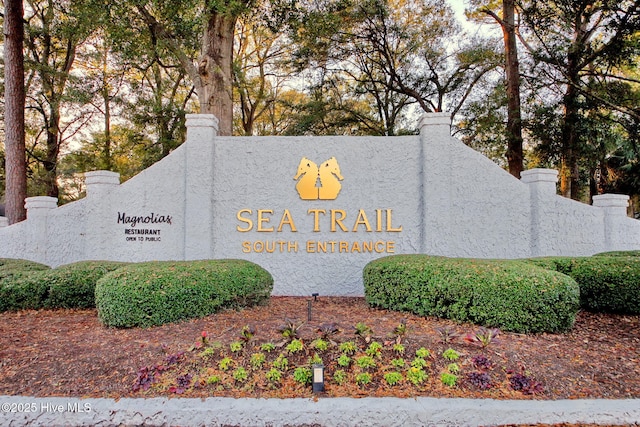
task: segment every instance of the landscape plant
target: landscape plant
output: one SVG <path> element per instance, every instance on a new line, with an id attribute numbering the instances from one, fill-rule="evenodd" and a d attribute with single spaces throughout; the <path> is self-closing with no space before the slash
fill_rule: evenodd
<path id="1" fill-rule="evenodd" d="M 513 391 L 524 394 L 535 394 L 543 391 L 543 386 L 522 370 L 503 366 L 497 369 L 486 354 L 477 354 L 470 356 L 451 347 L 436 346 L 434 353 L 423 343 L 412 342 L 411 337 L 404 336 L 405 347 L 415 356 L 408 362 L 393 349 L 398 345 L 396 340 L 382 342 L 373 334 L 368 344 L 365 340 L 340 342 L 323 350 L 321 358 L 315 346 L 302 346 L 307 336 L 297 327 L 296 338 L 280 346 L 281 352 L 272 351 L 277 347 L 267 341 L 263 342 L 257 334 L 244 344 L 242 352 L 234 352 L 230 346 L 207 346 L 169 355 L 160 363 L 141 368 L 133 388 L 137 393 L 144 393 L 155 388 L 179 394 L 201 393 L 203 388 L 213 393 L 235 391 L 239 393 L 277 390 L 281 388 L 295 389 L 302 393 L 311 393 L 312 365 L 321 364 L 325 366 L 326 393 L 332 394 L 332 387 L 355 387 L 359 392 L 385 388 L 399 390 L 403 393 L 420 393 L 425 387 L 466 388 L 477 391 L 491 390 L 497 380 L 508 384 Z M 472 349 L 478 347 L 461 339 L 460 344 Z M 493 375 L 502 379 L 494 380 Z"/>
<path id="2" fill-rule="evenodd" d="M 366 300 L 371 306 L 399 311 L 406 311 L 423 316 L 433 316 L 450 319 L 460 322 L 470 322 L 486 327 L 524 333 L 539 332 L 558 332 L 571 329 L 580 306 L 580 290 L 576 281 L 564 274 L 537 266 L 525 261 L 448 258 L 423 255 L 393 255 L 367 263 L 363 274 Z"/>
<path id="3" fill-rule="evenodd" d="M 258 265 L 242 260 L 213 260 L 209 261 L 156 262 L 127 265 L 102 277 L 97 283 L 95 292 L 99 318 L 105 325 L 115 327 L 146 327 L 209 315 L 224 308 L 240 308 L 265 303 L 269 298 L 273 285 L 273 279 L 269 273 Z"/>

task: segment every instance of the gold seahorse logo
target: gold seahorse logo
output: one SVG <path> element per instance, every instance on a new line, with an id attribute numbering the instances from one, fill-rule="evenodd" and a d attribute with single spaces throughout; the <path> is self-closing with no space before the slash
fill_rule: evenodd
<path id="1" fill-rule="evenodd" d="M 336 199 L 341 189 L 341 185 L 340 181 L 344 179 L 342 175 L 336 158 L 332 157 L 324 162 L 318 167 L 314 162 L 304 156 L 300 162 L 294 180 L 297 180 L 296 189 L 301 199 L 306 200 L 332 200 Z"/>

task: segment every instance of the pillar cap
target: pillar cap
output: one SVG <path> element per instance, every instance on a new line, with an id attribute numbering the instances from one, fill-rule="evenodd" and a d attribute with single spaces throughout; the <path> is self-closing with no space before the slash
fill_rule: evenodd
<path id="1" fill-rule="evenodd" d="M 599 207 L 610 207 L 627 208 L 629 203 L 629 196 L 620 194 L 603 194 L 601 195 L 593 196 L 593 205 Z"/>
<path id="2" fill-rule="evenodd" d="M 211 114 L 186 114 L 186 121 L 185 125 L 187 128 L 200 127 L 211 127 L 217 130 L 219 129 L 219 119 L 215 115 Z"/>
<path id="3" fill-rule="evenodd" d="M 85 184 L 89 186 L 90 185 L 97 184 L 120 185 L 120 173 L 104 170 L 98 170 L 96 171 L 85 172 Z"/>
<path id="4" fill-rule="evenodd" d="M 521 172 L 521 181 L 524 183 L 547 182 L 558 183 L 558 171 L 554 169 L 538 168 L 532 168 L 534 169 L 526 170 Z"/>
<path id="5" fill-rule="evenodd" d="M 25 199 L 25 207 L 27 210 L 32 209 L 53 209 L 57 208 L 58 199 L 53 197 L 45 196 L 36 196 L 34 197 L 30 197 Z"/>
<path id="6" fill-rule="evenodd" d="M 421 117 L 419 121 L 418 127 L 421 129 L 428 126 L 445 126 L 450 127 L 451 123 L 451 114 L 448 112 L 434 112 L 430 113 L 424 113 Z"/>

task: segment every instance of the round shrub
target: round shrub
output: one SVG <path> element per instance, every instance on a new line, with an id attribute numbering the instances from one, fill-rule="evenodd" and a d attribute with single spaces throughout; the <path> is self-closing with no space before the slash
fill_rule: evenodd
<path id="1" fill-rule="evenodd" d="M 18 259 L 0 258 L 0 280 L 9 277 L 18 272 L 27 273 L 37 271 L 42 271 L 50 269 L 50 267 L 46 265 L 39 263 L 22 259 Z"/>
<path id="2" fill-rule="evenodd" d="M 611 257 L 625 257 L 629 256 L 634 257 L 640 257 L 640 251 L 637 250 L 633 251 L 618 251 L 604 252 L 593 255 L 596 257 L 602 256 Z"/>
<path id="3" fill-rule="evenodd" d="M 11 274 L 0 280 L 0 311 L 30 309 L 53 308 L 88 308 L 95 307 L 95 287 L 97 280 L 107 273 L 123 266 L 125 263 L 106 261 L 83 261 L 77 263 L 61 266 L 54 269 L 42 269 L 33 271 L 15 270 Z"/>
<path id="4" fill-rule="evenodd" d="M 640 257 L 604 256 L 596 257 L 577 259 L 573 268 L 568 274 L 576 280 L 580 287 L 582 308 L 590 311 L 632 314 L 640 314 Z"/>
<path id="5" fill-rule="evenodd" d="M 364 271 L 365 297 L 370 305 L 393 310 L 407 311 L 424 316 L 434 316 L 522 333 L 563 331 L 572 328 L 579 305 L 579 290 L 575 281 L 568 276 L 521 261 L 502 260 L 459 259 L 419 255 L 398 255 L 379 259 L 368 264 Z"/>
<path id="6" fill-rule="evenodd" d="M 76 263 L 60 266 L 48 272 L 46 276 L 49 286 L 49 294 L 44 306 L 50 308 L 91 308 L 95 307 L 95 287 L 97 282 L 102 276 L 127 264 L 122 262 L 104 261 L 82 261 Z"/>
<path id="7" fill-rule="evenodd" d="M 42 309 L 49 293 L 49 287 L 46 280 L 47 270 L 43 271 L 16 271 L 11 275 L 0 280 L 0 312 L 9 311 L 14 311 L 30 309 Z"/>
<path id="8" fill-rule="evenodd" d="M 213 260 L 209 261 L 157 262 L 128 265 L 108 274 L 98 281 L 96 288 L 96 303 L 100 320 L 106 325 L 116 327 L 146 327 L 193 318 L 203 317 L 224 308 L 239 308 L 259 304 L 268 300 L 273 287 L 273 278 L 268 272 L 259 266 L 250 262 L 241 260 Z"/>
<path id="9" fill-rule="evenodd" d="M 633 254 L 640 254 L 637 250 L 636 251 L 610 252 L 591 257 L 552 257 L 528 259 L 527 262 L 552 270 L 561 272 L 573 278 L 578 284 L 580 288 L 580 302 L 583 309 L 596 312 L 605 312 L 631 314 L 640 314 L 640 257 Z"/>

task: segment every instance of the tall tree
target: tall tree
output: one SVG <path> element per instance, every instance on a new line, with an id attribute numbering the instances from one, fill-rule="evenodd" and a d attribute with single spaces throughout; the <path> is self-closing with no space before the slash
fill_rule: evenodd
<path id="1" fill-rule="evenodd" d="M 300 58 L 330 71 L 335 69 L 347 74 L 368 92 L 374 102 L 379 103 L 377 110 L 381 113 L 380 119 L 392 125 L 396 112 L 413 103 L 418 105 L 424 112 L 450 110 L 454 116 L 466 101 L 473 87 L 495 68 L 495 53 L 474 41 L 466 45 L 450 43 L 451 39 L 460 34 L 460 30 L 449 7 L 439 1 L 391 0 L 369 0 L 355 3 L 327 0 L 320 7 L 315 3 L 308 10 L 293 34 L 301 44 Z M 393 126 L 386 128 L 386 133 L 393 134 Z M 389 98 L 390 91 L 402 96 Z"/>
<path id="2" fill-rule="evenodd" d="M 4 33 L 5 38 L 4 51 L 5 75 L 5 162 L 6 184 L 5 196 L 6 208 L 6 215 L 10 224 L 24 220 L 26 216 L 24 201 L 27 194 L 25 148 L 24 110 L 25 106 L 24 67 L 23 45 L 24 41 L 23 6 L 22 0 L 5 0 Z"/>
<path id="3" fill-rule="evenodd" d="M 238 17 L 253 6 L 255 0 L 219 0 L 213 1 L 179 0 L 163 1 L 157 0 L 137 1 L 134 6 L 138 13 L 147 24 L 156 38 L 163 41 L 176 57 L 194 85 L 202 112 L 214 114 L 219 120 L 219 134 L 231 136 L 233 127 L 233 75 L 232 70 L 235 27 Z M 199 55 L 195 52 L 194 33 L 199 36 Z"/>
<path id="4" fill-rule="evenodd" d="M 80 126 L 88 120 L 85 112 L 80 108 L 74 111 L 70 109 L 65 112 L 70 116 L 63 119 L 64 105 L 71 101 L 68 91 L 79 47 L 93 30 L 95 23 L 92 19 L 90 4 L 83 1 L 57 0 L 28 0 L 29 14 L 26 18 L 27 39 L 25 41 L 31 75 L 29 87 L 30 92 L 28 109 L 37 113 L 42 131 L 44 150 L 37 146 L 41 142 L 38 137 L 34 142 L 34 147 L 27 151 L 42 164 L 44 170 L 42 179 L 46 194 L 56 198 L 60 195 L 57 179 L 57 165 L 59 154 L 65 140 L 65 131 L 71 137 L 71 129 Z"/>
<path id="5" fill-rule="evenodd" d="M 536 75 L 548 78 L 547 84 L 557 86 L 561 92 L 559 103 L 561 110 L 559 151 L 560 163 L 560 191 L 564 196 L 576 199 L 581 198 L 584 181 L 581 177 L 581 161 L 590 149 L 587 130 L 589 113 L 605 106 L 620 114 L 634 117 L 639 116 L 637 106 L 628 105 L 615 98 L 619 91 L 602 90 L 608 85 L 625 80 L 619 73 L 619 68 L 635 60 L 639 48 L 638 35 L 640 28 L 640 0 L 579 0 L 532 0 L 522 9 L 523 23 L 527 25 L 523 32 L 523 39 L 537 64 Z"/>
<path id="6" fill-rule="evenodd" d="M 521 102 L 520 91 L 520 72 L 517 43 L 516 8 L 516 0 L 503 0 L 501 6 L 493 2 L 475 0 L 471 2 L 477 7 L 479 12 L 489 16 L 500 25 L 503 34 L 504 46 L 504 61 L 507 108 L 507 120 L 506 133 L 507 147 L 506 154 L 509 172 L 518 179 L 524 167 Z M 501 13 L 497 13 L 496 9 L 501 9 Z"/>

